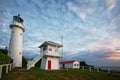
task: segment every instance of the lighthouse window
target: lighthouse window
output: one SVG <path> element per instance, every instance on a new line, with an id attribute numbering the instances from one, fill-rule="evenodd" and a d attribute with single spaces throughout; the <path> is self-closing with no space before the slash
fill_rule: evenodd
<path id="1" fill-rule="evenodd" d="M 22 35 L 22 33 L 19 34 Z"/>
<path id="2" fill-rule="evenodd" d="M 21 52 L 18 53 L 21 55 Z"/>

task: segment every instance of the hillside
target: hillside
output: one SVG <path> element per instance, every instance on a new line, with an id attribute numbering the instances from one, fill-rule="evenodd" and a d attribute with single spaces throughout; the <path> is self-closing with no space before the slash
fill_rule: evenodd
<path id="1" fill-rule="evenodd" d="M 5 54 L 7 54 L 7 51 L 3 49 L 0 49 L 0 66 L 2 64 L 6 64 L 11 63 L 11 58 Z"/>
<path id="2" fill-rule="evenodd" d="M 22 68 L 21 69 L 19 68 L 15 68 L 15 69 L 8 73 L 9 74 L 4 75 L 2 79 L 0 80 L 120 80 L 120 77 L 113 76 L 109 76 L 107 72 L 102 71 L 98 72 L 96 70 L 92 70 L 91 72 L 87 69 L 83 70 L 79 69 L 69 69 L 53 70 L 41 70 L 38 68 L 33 68 L 30 70 L 26 70 Z"/>
<path id="3" fill-rule="evenodd" d="M 11 58 L 8 56 L 0 52 L 0 66 L 2 64 L 6 64 L 11 63 Z"/>

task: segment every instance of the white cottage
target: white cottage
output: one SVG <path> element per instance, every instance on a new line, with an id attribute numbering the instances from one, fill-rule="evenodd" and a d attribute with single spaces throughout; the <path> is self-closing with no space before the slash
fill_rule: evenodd
<path id="1" fill-rule="evenodd" d="M 46 41 L 41 45 L 39 46 L 41 55 L 43 56 L 42 59 L 40 68 L 46 70 L 58 70 L 60 68 L 59 65 L 59 58 L 63 57 L 62 56 L 62 53 L 58 52 L 60 51 L 57 49 L 62 47 L 62 45 L 51 41 Z"/>
<path id="2" fill-rule="evenodd" d="M 80 63 L 78 61 L 74 60 L 70 60 L 68 61 L 60 62 L 60 68 L 80 68 Z"/>

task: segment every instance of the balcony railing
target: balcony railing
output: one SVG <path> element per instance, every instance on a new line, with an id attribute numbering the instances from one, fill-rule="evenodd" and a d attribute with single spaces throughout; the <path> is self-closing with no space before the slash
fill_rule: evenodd
<path id="1" fill-rule="evenodd" d="M 43 56 L 46 57 L 46 56 L 59 57 L 63 57 L 63 54 L 59 52 L 50 52 L 46 50 L 46 51 L 43 52 Z"/>

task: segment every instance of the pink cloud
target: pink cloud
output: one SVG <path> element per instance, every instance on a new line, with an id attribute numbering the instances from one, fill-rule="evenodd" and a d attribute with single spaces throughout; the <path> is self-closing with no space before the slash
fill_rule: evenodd
<path id="1" fill-rule="evenodd" d="M 106 59 L 111 60 L 120 60 L 120 50 L 116 50 L 112 51 L 108 57 L 106 57 Z"/>

